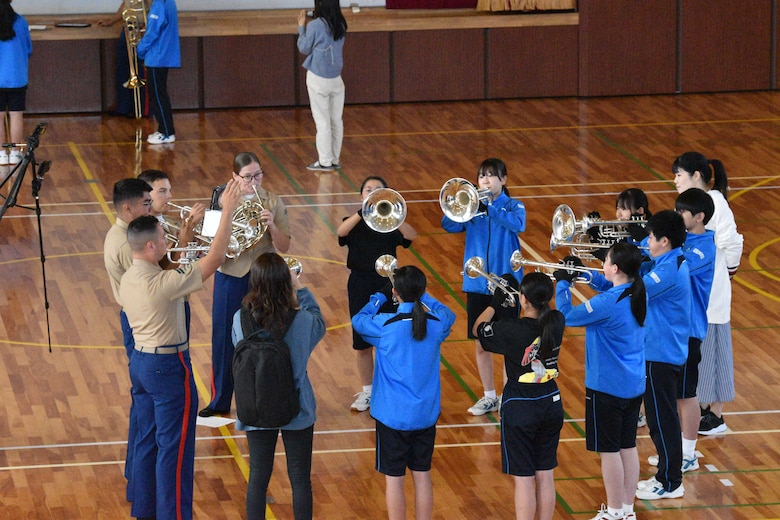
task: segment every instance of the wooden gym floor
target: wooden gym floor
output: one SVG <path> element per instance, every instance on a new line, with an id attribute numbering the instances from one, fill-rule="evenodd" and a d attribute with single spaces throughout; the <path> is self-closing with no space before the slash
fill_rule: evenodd
<path id="1" fill-rule="evenodd" d="M 564 252 L 549 253 L 550 218 L 557 204 L 569 203 L 579 218 L 594 209 L 611 218 L 617 192 L 634 185 L 648 192 L 653 211 L 672 207 L 675 196 L 669 165 L 678 154 L 693 149 L 723 161 L 730 175 L 730 202 L 745 242 L 741 268 L 734 279 L 732 315 L 737 399 L 726 406 L 727 435 L 699 439 L 701 470 L 685 475 L 685 497 L 674 500 L 637 503 L 638 518 L 749 519 L 780 517 L 780 362 L 777 355 L 780 287 L 778 229 L 780 142 L 780 92 L 595 99 L 555 99 L 346 107 L 343 171 L 314 174 L 303 167 L 315 159 L 312 121 L 308 109 L 267 109 L 176 113 L 177 143 L 165 147 L 134 149 L 135 121 L 97 116 L 26 117 L 26 130 L 42 119 L 50 122 L 36 155 L 53 163 L 41 190 L 43 240 L 52 347 L 49 353 L 37 224 L 33 211 L 12 207 L 0 222 L 0 510 L 1 518 L 112 519 L 129 517 L 123 474 L 129 391 L 128 372 L 113 300 L 101 258 L 103 238 L 113 219 L 112 183 L 148 167 L 171 173 L 176 203 L 208 200 L 213 187 L 229 179 L 233 154 L 246 150 L 257 152 L 264 166 L 266 187 L 282 195 L 289 210 L 293 239 L 291 253 L 303 261 L 303 278 L 320 301 L 329 329 L 308 366 L 318 400 L 313 477 L 316 518 L 364 519 L 384 516 L 384 480 L 374 469 L 373 422 L 368 413 L 352 413 L 348 407 L 359 388 L 350 341 L 346 295 L 345 250 L 338 247 L 334 230 L 343 217 L 357 209 L 358 187 L 366 175 L 381 175 L 408 200 L 408 221 L 421 233 L 411 249 L 399 253 L 399 264 L 416 263 L 428 274 L 430 291 L 457 312 L 458 320 L 441 353 L 442 404 L 433 469 L 436 519 L 494 519 L 514 516 L 512 479 L 501 473 L 497 416 L 471 417 L 465 411 L 481 392 L 471 342 L 466 339 L 461 270 L 463 237 L 442 232 L 437 197 L 442 183 L 453 176 L 474 179 L 477 166 L 485 157 L 500 157 L 508 163 L 510 194 L 526 203 L 529 225 L 521 236 L 525 257 L 555 262 Z M 556 469 L 557 519 L 589 519 L 605 499 L 598 457 L 584 449 L 583 329 L 568 328 L 562 350 L 560 384 L 567 414 Z M 195 518 L 243 519 L 248 462 L 246 440 L 230 426 L 213 429 L 200 426 L 196 433 Z M 192 297 L 192 357 L 202 405 L 209 398 L 211 285 Z M 274 518 L 293 518 L 281 442 L 269 492 L 276 500 L 269 508 Z M 650 475 L 646 458 L 654 452 L 646 427 L 638 431 L 643 476 Z M 32 205 L 29 172 L 18 203 Z M 151 119 L 141 122 L 145 135 L 156 129 Z"/>

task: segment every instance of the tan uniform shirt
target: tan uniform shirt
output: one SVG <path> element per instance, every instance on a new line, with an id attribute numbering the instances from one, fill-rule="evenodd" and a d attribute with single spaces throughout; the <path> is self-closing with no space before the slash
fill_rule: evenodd
<path id="1" fill-rule="evenodd" d="M 110 229 L 106 235 L 104 243 L 104 264 L 109 276 L 111 287 L 116 301 L 120 303 L 119 292 L 120 280 L 122 276 L 133 263 L 132 251 L 127 241 L 127 234 L 128 224 L 117 217 L 115 224 Z"/>
<path id="2" fill-rule="evenodd" d="M 174 270 L 162 270 L 159 265 L 140 259 L 134 259 L 132 265 L 122 277 L 119 289 L 119 295 L 134 335 L 136 347 L 156 347 L 176 345 L 186 342 L 187 336 L 184 297 L 191 293 L 202 289 L 203 285 L 200 267 L 197 262 Z"/>
<path id="3" fill-rule="evenodd" d="M 268 252 L 276 252 L 270 234 L 268 230 L 255 246 L 248 250 L 241 253 L 238 258 L 232 259 L 227 259 L 225 263 L 218 270 L 224 274 L 240 278 L 248 273 L 256 258 L 262 254 Z M 272 212 L 274 223 L 283 234 L 290 236 L 289 224 L 287 210 L 279 196 L 265 190 L 259 186 L 257 189 L 263 207 Z M 251 200 L 255 200 L 258 198 L 253 196 Z"/>

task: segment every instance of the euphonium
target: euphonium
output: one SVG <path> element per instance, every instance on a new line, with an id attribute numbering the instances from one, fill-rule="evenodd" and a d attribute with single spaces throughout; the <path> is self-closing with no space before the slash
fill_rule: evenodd
<path id="1" fill-rule="evenodd" d="M 142 116 L 140 87 L 145 85 L 145 80 L 141 79 L 138 74 L 139 68 L 138 59 L 136 48 L 145 32 L 147 23 L 147 13 L 148 9 L 144 0 L 125 0 L 125 5 L 128 7 L 122 11 L 122 16 L 125 26 L 125 31 L 127 50 L 129 62 L 130 77 L 124 85 L 126 88 L 133 89 L 135 117 L 139 120 Z"/>
<path id="2" fill-rule="evenodd" d="M 502 291 L 512 299 L 512 307 L 516 306 L 516 302 L 519 301 L 519 293 L 507 284 L 507 281 L 493 273 L 489 273 L 484 270 L 484 259 L 478 256 L 475 256 L 468 259 L 464 265 L 464 274 L 470 278 L 484 277 L 488 282 L 488 290 L 493 294 L 497 289 Z"/>
<path id="3" fill-rule="evenodd" d="M 462 178 L 452 178 L 444 183 L 440 191 L 439 200 L 441 208 L 445 216 L 454 221 L 461 223 L 466 222 L 479 215 L 479 208 L 480 202 L 486 205 L 492 203 L 492 194 L 489 189 L 479 190 L 471 183 L 467 180 Z"/>
<path id="4" fill-rule="evenodd" d="M 383 233 L 389 233 L 399 228 L 403 223 L 405 219 L 407 210 L 405 200 L 397 191 L 387 188 L 380 188 L 370 193 L 363 202 L 362 209 L 362 216 L 368 227 L 375 231 Z"/>

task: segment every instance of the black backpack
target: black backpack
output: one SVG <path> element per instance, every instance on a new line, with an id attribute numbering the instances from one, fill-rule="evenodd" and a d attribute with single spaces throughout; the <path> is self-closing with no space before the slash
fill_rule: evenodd
<path id="1" fill-rule="evenodd" d="M 300 412 L 299 390 L 295 385 L 289 348 L 284 339 L 295 316 L 295 309 L 289 314 L 286 326 L 282 332 L 274 334 L 264 329 L 259 329 L 248 309 L 241 307 L 241 324 L 245 337 L 236 344 L 232 362 L 232 370 L 237 413 L 238 418 L 246 425 L 264 428 L 278 428 L 291 422 Z"/>

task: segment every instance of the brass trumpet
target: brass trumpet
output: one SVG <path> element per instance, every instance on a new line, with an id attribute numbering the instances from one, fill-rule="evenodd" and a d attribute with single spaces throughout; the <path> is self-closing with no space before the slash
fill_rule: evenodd
<path id="1" fill-rule="evenodd" d="M 560 269 L 568 271 L 579 272 L 583 274 L 577 277 L 573 283 L 590 283 L 592 280 L 592 271 L 603 272 L 603 269 L 581 267 L 577 266 L 560 263 L 544 262 L 531 261 L 524 258 L 518 249 L 510 256 L 510 261 L 511 269 L 516 272 L 525 267 L 535 267 L 537 271 L 542 272 L 554 280 L 553 272 Z M 546 271 L 539 271 L 544 268 Z"/>
<path id="2" fill-rule="evenodd" d="M 479 190 L 471 183 L 467 180 L 462 178 L 452 178 L 444 183 L 440 191 L 439 200 L 440 206 L 445 216 L 456 222 L 462 223 L 467 222 L 476 216 L 483 214 L 479 212 L 479 206 L 480 202 L 486 205 L 492 204 L 492 194 L 489 189 Z"/>
<path id="3" fill-rule="evenodd" d="M 397 229 L 403 224 L 407 212 L 405 200 L 397 191 L 387 188 L 380 188 L 370 193 L 363 202 L 362 207 L 362 216 L 368 227 L 375 231 L 383 233 L 388 233 Z"/>
<path id="4" fill-rule="evenodd" d="M 468 259 L 464 265 L 464 274 L 470 278 L 484 277 L 488 282 L 488 289 L 492 294 L 496 289 L 500 290 L 510 297 L 512 301 L 512 307 L 516 306 L 516 302 L 519 301 L 519 292 L 508 286 L 506 280 L 495 274 L 484 271 L 485 260 L 477 255 Z"/>
<path id="5" fill-rule="evenodd" d="M 290 270 L 299 278 L 302 272 L 302 264 L 297 258 L 293 257 L 284 257 L 284 260 Z"/>

